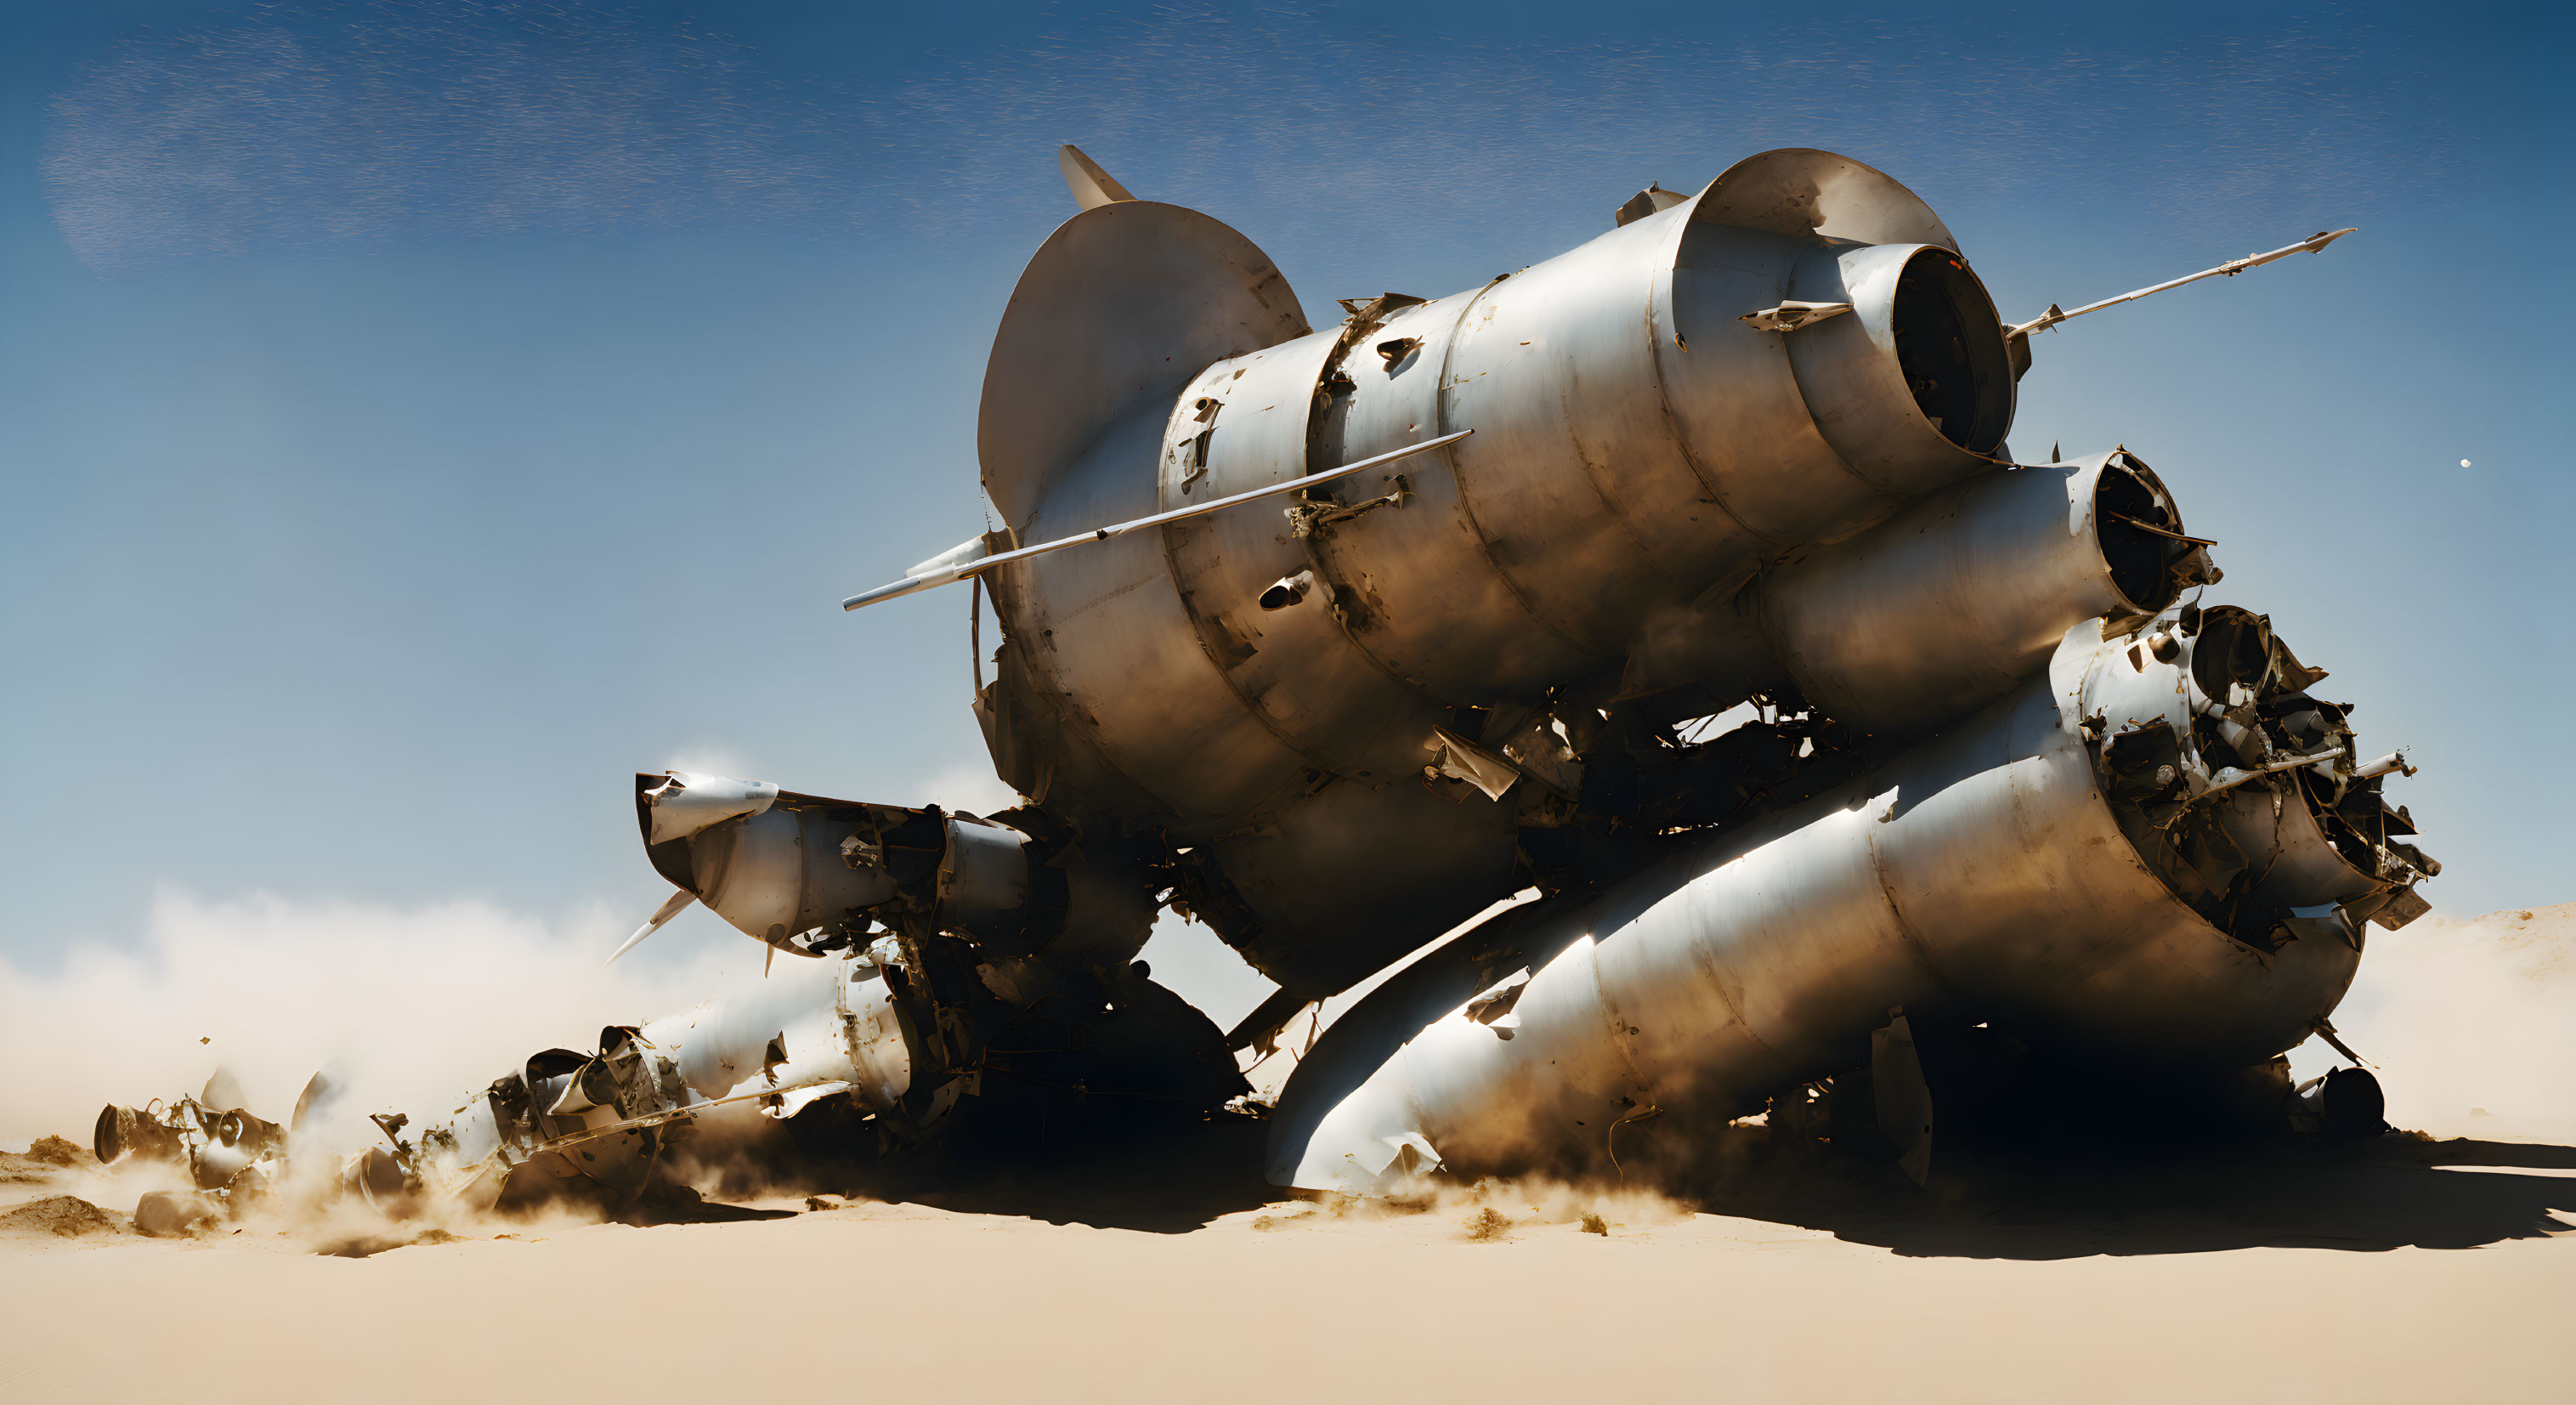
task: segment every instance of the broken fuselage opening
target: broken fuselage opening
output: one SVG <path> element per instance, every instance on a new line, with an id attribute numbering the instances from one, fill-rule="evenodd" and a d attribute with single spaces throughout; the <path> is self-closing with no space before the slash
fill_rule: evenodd
<path id="1" fill-rule="evenodd" d="M 2302 665 L 2259 614 L 2224 606 L 2176 611 L 2100 670 L 2103 779 L 2116 816 L 2140 857 L 2174 895 L 2234 940 L 2268 956 L 2300 936 L 2340 939 L 2359 951 L 2365 919 L 2394 929 L 2423 910 L 2411 887 L 2440 865 L 2391 835 L 2413 833 L 2404 813 L 2386 808 L 2379 777 L 2363 775 L 2345 708 L 2307 692 L 2325 674 Z"/>
<path id="2" fill-rule="evenodd" d="M 2183 526 L 2170 498 L 2144 464 L 2122 450 L 2111 455 L 2094 485 L 2093 528 L 2114 588 L 2136 614 L 2154 614 L 2173 604 L 2187 584 L 2216 577 L 2214 568 L 2208 568 L 2203 541 L 2184 535 Z"/>
<path id="3" fill-rule="evenodd" d="M 1586 893 L 1573 889 L 1417 963 L 1342 1017 L 1292 1081 L 1273 1120 L 1271 1179 L 1308 1188 L 1376 1192 L 1401 1176 L 1400 1150 L 1467 1176 L 1528 1168 L 1570 1174 L 1635 1172 L 1640 1150 L 1610 1132 L 1651 1115 L 1681 1152 L 1785 1088 L 1867 1064 L 1894 1007 L 1950 1027 L 1986 1022 L 2066 1058 L 2207 1078 L 2256 1065 L 2300 1041 L 2335 1008 L 2359 960 L 2361 917 L 2399 925 L 2430 862 L 2389 854 L 2375 877 L 2343 868 L 2299 797 L 2305 767 L 2320 786 L 2368 787 L 2325 707 L 2278 685 L 2315 676 L 2277 649 L 2247 703 L 2266 733 L 2258 759 L 2215 769 L 2178 744 L 2201 703 L 2189 655 L 2220 612 L 2171 609 L 2137 627 L 2173 643 L 2166 658 L 2090 621 L 2070 627 L 2050 661 L 2009 697 L 1913 744 L 1785 757 L 1763 788 L 1770 803 L 1691 835 L 1666 826 L 1663 853 Z M 1754 720 L 1705 747 L 1781 725 Z M 2270 642 L 2252 615 L 2232 624 Z M 1510 1026 L 1491 1018 L 1508 994 Z"/>

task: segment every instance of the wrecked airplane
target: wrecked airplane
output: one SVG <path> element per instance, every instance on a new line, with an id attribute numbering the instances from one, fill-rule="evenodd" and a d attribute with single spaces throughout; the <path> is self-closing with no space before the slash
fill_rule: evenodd
<path id="1" fill-rule="evenodd" d="M 2282 1116 L 2358 1131 L 2377 1125 L 2375 1086 L 2359 1069 L 2293 1094 L 2278 1056 L 2329 1024 L 2366 941 L 2426 911 L 2415 885 L 2439 871 L 2381 789 L 2405 758 L 2364 756 L 2341 705 L 2261 614 L 2204 599 L 2221 572 L 2152 468 L 2130 450 L 2021 459 L 2006 442 L 2035 337 L 2076 316 L 2328 246 L 2343 230 L 2088 306 L 2007 325 L 1948 228 L 1912 191 L 1856 160 L 1806 149 L 1752 156 L 1693 196 L 1649 187 L 1583 247 L 1448 296 L 1354 299 L 1321 331 L 1259 248 L 1203 213 L 1138 199 L 1070 146 L 1061 167 L 1081 209 L 1031 259 L 994 338 L 978 429 L 983 488 L 1004 523 L 843 604 L 850 610 L 960 582 L 972 590 L 976 719 L 1018 807 L 988 816 L 830 798 L 682 771 L 636 778 L 645 853 L 676 892 L 619 954 L 696 902 L 788 960 L 767 1003 L 604 1032 L 597 1053 L 542 1052 L 400 1154 L 406 1182 L 495 1197 L 516 1176 L 626 1184 L 685 1120 L 715 1103 L 840 1100 L 894 1145 L 924 1146 L 1006 1087 L 1213 1109 L 1244 1093 L 1236 1054 L 1267 1049 L 1298 1014 L 1415 956 L 1321 1036 L 1269 1115 L 1273 1182 L 1364 1193 L 1421 1170 L 1594 1172 L 1768 1109 L 1776 1129 L 1861 1127 L 1920 1180 L 1967 1042 L 2003 1036 L 2034 1058 L 2160 1077 L 2255 1078 Z M 1159 910 L 1199 919 L 1280 989 L 1223 1034 L 1135 961 Z"/>

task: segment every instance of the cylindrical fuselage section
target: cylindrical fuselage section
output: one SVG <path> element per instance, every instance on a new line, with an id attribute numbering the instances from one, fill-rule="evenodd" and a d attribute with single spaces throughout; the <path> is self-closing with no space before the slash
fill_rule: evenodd
<path id="1" fill-rule="evenodd" d="M 2304 938 L 2266 952 L 2210 924 L 2133 847 L 2105 794 L 2083 721 L 2110 670 L 2131 671 L 2115 646 L 2076 640 L 2019 692 L 1866 778 L 1727 842 L 1721 852 L 1639 878 L 1562 920 L 1552 940 L 1533 942 L 1530 973 L 1499 1020 L 1473 1002 L 1420 1030 L 1364 1079 L 1289 1090 L 1274 1121 L 1272 1179 L 1315 1188 L 1369 1189 L 1406 1145 L 1460 1169 L 1586 1168 L 1611 1152 L 1610 1127 L 1648 1115 L 1720 1120 L 1749 1111 L 1774 1090 L 1867 1062 L 1869 1037 L 1894 1007 L 1976 1021 L 2149 1063 L 2222 1069 L 2256 1062 L 2296 1043 L 2341 999 L 2358 959 L 2358 939 Z M 1347 1016 L 1365 1038 L 1367 1004 Z"/>
<path id="2" fill-rule="evenodd" d="M 2081 619 L 2113 614 L 2148 615 L 2172 603 L 2181 587 L 2168 563 L 2188 555 L 2188 543 L 2138 527 L 2122 509 L 2169 533 L 2179 533 L 2179 515 L 2142 465 L 2117 452 L 2069 466 L 2030 467 L 1976 477 L 1932 496 L 1852 541 L 1818 549 L 1761 584 L 1759 606 L 1767 638 L 1784 675 L 1813 706 L 1863 732 L 1898 734 L 1929 728 L 2002 695 L 2046 660 L 2067 628 Z M 2151 560 L 2132 561 L 2139 536 L 2162 547 Z"/>
<path id="3" fill-rule="evenodd" d="M 849 1082 L 867 1105 L 880 1110 L 893 1106 L 910 1085 L 910 1060 L 881 970 L 864 960 L 840 956 L 778 969 L 762 983 L 640 1027 L 635 1042 L 652 1056 L 668 1061 L 681 1082 L 701 1098 L 715 1099 L 771 1087 L 794 1087 L 825 1082 Z"/>
<path id="4" fill-rule="evenodd" d="M 2120 451 L 2069 463 L 1981 474 L 1916 500 L 1895 516 L 1850 539 L 1797 552 L 1740 592 L 1659 617 L 1634 658 L 1627 681 L 1639 693 L 1692 684 L 1700 706 L 1726 707 L 1756 694 L 1795 698 L 1862 732 L 1893 736 L 1924 732 L 2001 697 L 2045 662 L 2070 624 L 2098 616 L 2144 616 L 2172 604 L 2184 580 L 2205 563 L 2168 496 L 2143 463 Z"/>
<path id="5" fill-rule="evenodd" d="M 431 1193 L 489 1205 L 521 1167 L 557 1179 L 580 1175 L 632 1188 L 662 1144 L 650 1127 L 718 1099 L 753 1097 L 776 1089 L 784 1107 L 843 1088 L 872 1111 L 890 1110 L 911 1086 L 912 1058 L 881 967 L 855 956 L 790 961 L 755 984 L 642 1026 L 608 1028 L 596 1057 L 567 1050 L 545 1050 L 459 1107 L 451 1118 L 423 1128 L 416 1170 Z"/>
<path id="6" fill-rule="evenodd" d="M 1220 830 L 1312 788 L 1302 771 L 1356 779 L 1408 773 L 1429 721 L 1453 705 L 1489 705 L 1620 668 L 1650 618 L 1803 545 L 1848 534 L 1929 489 L 1990 468 L 2012 403 L 1999 325 L 1973 277 L 1950 250 L 1793 237 L 1715 222 L 1685 203 L 1482 288 L 1427 302 L 1386 299 L 1344 326 L 1207 367 L 1169 407 L 1151 468 L 1137 426 L 1117 425 L 1056 483 L 1023 540 L 1241 492 L 1465 428 L 1472 439 L 1336 485 L 1332 499 L 1257 503 L 1163 529 L 1160 548 L 1122 542 L 1020 562 L 997 573 L 1008 619 L 1058 706 L 1121 776 L 1183 819 L 1176 836 Z M 1793 332 L 1758 331 L 1744 315 L 1792 299 L 1851 302 L 1854 311 Z M 1298 573 L 1311 573 L 1312 590 L 1263 595 Z"/>
<path id="7" fill-rule="evenodd" d="M 781 942 L 856 910 L 864 910 L 890 898 L 895 888 L 882 868 L 851 864 L 840 843 L 849 827 L 814 812 L 781 807 L 745 818 L 722 821 L 687 837 L 688 851 L 700 900 L 735 927 L 764 941 Z"/>
<path id="8" fill-rule="evenodd" d="M 1265 486 L 1466 428 L 1466 441 L 1316 490 L 996 569 L 995 596 L 1008 628 L 1006 766 L 1023 786 L 1063 787 L 1086 805 L 1155 824 L 1226 876 L 1250 922 L 1278 931 L 1357 921 L 1293 878 L 1305 898 L 1264 899 L 1283 847 L 1311 846 L 1292 817 L 1328 790 L 1368 793 L 1415 785 L 1435 728 L 1460 707 L 1491 707 L 1621 671 L 1652 621 L 1714 591 L 1730 591 L 1794 548 L 1850 535 L 1926 491 L 1992 468 L 2011 414 L 2012 383 L 1992 305 L 1953 250 L 1918 242 L 1874 244 L 1745 226 L 1697 200 L 1631 223 L 1550 261 L 1437 301 L 1379 298 L 1342 326 L 1207 366 L 1156 419 L 1137 411 L 1108 426 L 1013 528 L 1028 542 Z M 1335 806 L 1389 817 L 1359 844 L 1412 871 L 1343 875 L 1374 895 L 1366 928 L 1395 953 L 1498 896 L 1511 868 L 1511 826 L 1490 800 L 1368 807 L 1343 794 Z M 1851 304 L 1852 311 L 1792 332 L 1762 331 L 1743 319 L 1789 300 Z"/>

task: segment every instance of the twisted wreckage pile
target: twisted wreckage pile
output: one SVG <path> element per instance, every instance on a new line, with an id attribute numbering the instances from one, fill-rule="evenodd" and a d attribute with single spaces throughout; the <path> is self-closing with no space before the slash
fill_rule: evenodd
<path id="1" fill-rule="evenodd" d="M 629 946 L 695 901 L 793 961 L 756 993 L 533 1056 L 413 1140 L 388 1116 L 374 1148 L 338 1151 L 328 1179 L 363 1197 L 634 1194 L 693 1118 L 733 1101 L 782 1117 L 826 1107 L 909 1149 L 1109 1103 L 1214 1110 L 1247 1091 L 1235 1063 L 1320 999 L 1381 978 L 1302 1058 L 1267 1120 L 1274 1183 L 1369 1194 L 1406 1175 L 1679 1166 L 1726 1121 L 1768 1109 L 1774 1133 L 1874 1143 L 1921 1179 L 1934 1161 L 1932 1129 L 2002 1065 L 2166 1089 L 2253 1092 L 2275 1122 L 2376 1129 L 2377 1087 L 2357 1068 L 2293 1093 L 2281 1053 L 2329 1025 L 2374 924 L 2394 929 L 2426 911 L 2411 816 L 2381 793 L 2403 756 L 2366 757 L 2340 704 L 2260 613 L 2203 601 L 2220 572 L 2154 471 L 2126 449 L 2022 464 L 2004 443 L 2034 333 L 2124 298 L 2007 327 L 1939 218 L 1888 176 L 1827 152 L 1776 151 L 1741 162 L 1693 198 L 1649 187 L 1591 244 L 1450 298 L 1374 297 L 1318 332 L 1261 251 L 1203 214 L 1139 200 L 1070 147 L 1064 173 L 1083 209 L 1031 261 L 995 339 L 979 441 L 984 487 L 1009 526 L 934 557 L 850 608 L 972 579 L 979 722 L 1020 807 L 994 816 L 841 800 L 678 771 L 637 779 L 646 854 L 678 891 Z M 98 1151 L 185 1158 L 199 1186 L 238 1195 L 298 1156 L 298 1137 L 212 1098 L 101 1116 Z M 1281 990 L 1226 1035 L 1134 961 L 1161 907 L 1201 918 Z M 2228 275 L 2333 241 L 2329 233 L 2195 276 Z M 1508 895 L 1538 896 L 1418 951 Z M 989 661 L 979 638 L 987 598 L 1002 629 Z"/>

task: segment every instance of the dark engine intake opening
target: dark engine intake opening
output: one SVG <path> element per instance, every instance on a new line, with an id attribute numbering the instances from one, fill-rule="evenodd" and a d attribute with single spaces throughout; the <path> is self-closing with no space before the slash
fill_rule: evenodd
<path id="1" fill-rule="evenodd" d="M 1892 310 L 1892 327 L 1900 368 L 1919 409 L 1946 440 L 1972 453 L 1989 454 L 1999 447 L 2010 425 L 2013 384 L 2000 321 L 1984 288 L 1954 252 L 1928 246 L 1908 259 L 1897 283 Z"/>
<path id="2" fill-rule="evenodd" d="M 2135 463 L 2117 454 L 2097 478 L 2094 494 L 2094 520 L 2097 539 L 2114 587 L 2135 612 L 2149 615 L 2163 610 L 2177 599 L 2184 585 L 2174 564 L 2193 550 L 2191 542 L 2181 539 L 2182 523 L 2164 498 L 2128 465 Z"/>

